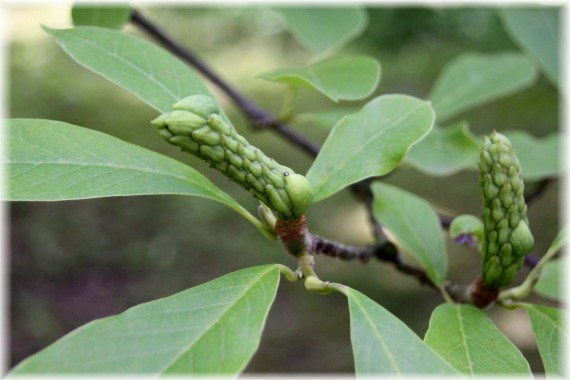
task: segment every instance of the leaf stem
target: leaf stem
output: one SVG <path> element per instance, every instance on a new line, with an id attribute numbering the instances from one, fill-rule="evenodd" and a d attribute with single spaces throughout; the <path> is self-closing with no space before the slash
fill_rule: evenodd
<path id="1" fill-rule="evenodd" d="M 287 280 L 291 282 L 295 282 L 302 278 L 302 274 L 299 270 L 295 271 L 292 270 L 288 267 L 284 265 L 280 264 L 275 264 L 278 268 L 280 272 Z"/>
<path id="2" fill-rule="evenodd" d="M 319 279 L 314 269 L 315 264 L 313 255 L 305 252 L 299 256 L 299 269 L 303 274 L 305 278 L 305 287 L 307 290 L 321 294 L 328 294 L 332 291 L 336 291 L 348 296 L 348 288 L 344 285 L 337 283 L 326 282 Z"/>
<path id="3" fill-rule="evenodd" d="M 232 203 L 227 204 L 231 207 L 251 223 L 269 240 L 277 240 L 277 235 L 276 237 L 275 231 L 271 231 L 267 226 L 254 216 L 246 209 L 242 206 L 238 204 Z"/>
<path id="4" fill-rule="evenodd" d="M 529 273 L 521 285 L 501 292 L 498 297 L 498 302 L 504 305 L 526 298 L 530 294 L 539 278 L 541 271 L 544 266 L 560 249 L 566 242 L 567 235 L 566 232 L 567 228 L 565 227 L 557 235 L 546 253 Z"/>

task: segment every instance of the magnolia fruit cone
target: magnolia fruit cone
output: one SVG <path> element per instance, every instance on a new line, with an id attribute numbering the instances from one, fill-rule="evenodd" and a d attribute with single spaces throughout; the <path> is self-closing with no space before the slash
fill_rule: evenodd
<path id="1" fill-rule="evenodd" d="M 206 161 L 214 168 L 252 193 L 255 197 L 277 213 L 279 219 L 292 220 L 300 218 L 313 201 L 313 191 L 307 179 L 286 166 L 281 165 L 257 148 L 249 144 L 247 140 L 239 134 L 235 128 L 221 117 L 218 105 L 212 98 L 202 95 L 195 95 L 185 98 L 173 105 L 173 111 L 161 115 L 152 122 L 166 141 Z"/>
<path id="2" fill-rule="evenodd" d="M 490 137 L 486 137 L 480 156 L 479 166 L 480 172 L 480 183 L 482 191 L 484 207 L 483 212 L 484 234 L 484 240 L 482 248 L 483 270 L 483 281 L 494 289 L 510 284 L 514 279 L 517 272 L 523 264 L 525 255 L 532 249 L 534 242 L 529 226 L 527 215 L 527 208 L 524 198 L 524 184 L 520 173 L 521 167 L 511 143 L 506 137 L 494 131 Z"/>

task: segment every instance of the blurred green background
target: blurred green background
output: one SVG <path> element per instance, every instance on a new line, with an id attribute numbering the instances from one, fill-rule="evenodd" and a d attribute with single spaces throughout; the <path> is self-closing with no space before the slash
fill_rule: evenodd
<path id="1" fill-rule="evenodd" d="M 10 367 L 77 327 L 92 320 L 120 312 L 139 303 L 167 296 L 244 267 L 277 262 L 293 267 L 296 261 L 228 207 L 203 199 L 178 196 L 144 196 L 60 202 L 20 202 L 9 205 L 9 277 Z M 257 204 L 251 196 L 199 161 L 163 142 L 149 122 L 158 114 L 131 94 L 74 63 L 39 26 L 70 27 L 69 6 L 9 6 L 8 11 L 8 116 L 59 120 L 104 132 L 191 164 L 253 212 Z M 402 93 L 424 98 L 444 64 L 457 55 L 468 51 L 491 52 L 519 50 L 503 30 L 496 8 L 370 8 L 368 30 L 341 52 L 369 54 L 382 63 L 382 81 L 375 94 Z M 304 64 L 311 56 L 286 33 L 278 17 L 265 8 L 225 7 L 207 8 L 141 7 L 141 11 L 202 58 L 234 86 L 271 113 L 277 114 L 285 93 L 283 86 L 255 78 L 258 74 L 278 67 Z M 246 372 L 352 373 L 353 369 L 346 300 L 339 294 L 320 296 L 306 292 L 301 284 L 282 282 L 259 349 Z M 371 260 L 367 265 L 317 256 L 317 271 L 322 279 L 344 283 L 364 293 L 404 321 L 423 338 L 431 312 L 442 300 L 437 292 L 394 270 L 390 265 Z M 559 93 L 542 75 L 533 87 L 463 115 L 477 135 L 493 130 L 524 129 L 539 137 L 559 129 Z M 427 198 L 439 211 L 452 215 L 464 213 L 481 214 L 477 172 L 467 172 L 436 179 L 403 166 L 384 180 Z M 312 232 L 346 243 L 362 246 L 372 242 L 364 208 L 346 190 L 310 209 L 307 215 Z M 302 174 L 310 167 L 311 157 L 267 131 L 254 132 L 228 99 L 214 89 L 236 127 L 254 144 Z M 541 198 L 529 207 L 529 218 L 537 241 L 535 253 L 542 256 L 559 229 L 559 181 L 553 181 Z M 525 313 L 494 308 L 488 311 L 501 330 L 519 346 L 535 371 L 543 371 Z M 479 272 L 479 255 L 472 249 L 457 246 L 448 240 L 450 279 L 467 285 Z M 351 103 L 335 105 L 324 96 L 301 90 L 295 105 L 300 112 L 356 105 Z M 318 143 L 325 140 L 325 129 L 304 123 L 294 127 Z M 125 32 L 147 38 L 129 25 Z"/>

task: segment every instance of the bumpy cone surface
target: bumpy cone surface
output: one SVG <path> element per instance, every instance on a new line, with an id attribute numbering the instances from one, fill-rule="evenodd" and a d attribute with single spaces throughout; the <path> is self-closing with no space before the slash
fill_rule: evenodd
<path id="1" fill-rule="evenodd" d="M 307 179 L 286 166 L 281 165 L 257 148 L 249 144 L 247 140 L 240 135 L 233 126 L 222 119 L 217 103 L 209 96 L 195 95 L 185 98 L 173 105 L 173 111 L 161 115 L 152 122 L 166 141 L 204 160 L 232 180 L 251 192 L 258 199 L 277 213 L 281 219 L 292 220 L 300 218 L 312 202 L 313 196 L 312 189 Z"/>
<path id="2" fill-rule="evenodd" d="M 479 166 L 480 170 L 480 183 L 482 190 L 484 206 L 483 212 L 484 234 L 484 240 L 482 249 L 483 267 L 483 281 L 492 287 L 497 288 L 510 284 L 514 279 L 517 272 L 523 264 L 525 255 L 532 249 L 534 242 L 529 226 L 527 215 L 527 207 L 524 200 L 524 184 L 520 173 L 521 167 L 511 143 L 506 137 L 494 131 L 488 139 L 486 136 L 480 156 Z"/>

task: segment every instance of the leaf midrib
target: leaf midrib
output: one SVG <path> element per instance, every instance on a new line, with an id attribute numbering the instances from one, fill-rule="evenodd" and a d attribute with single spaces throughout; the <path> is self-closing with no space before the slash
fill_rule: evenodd
<path id="1" fill-rule="evenodd" d="M 397 119 L 393 121 L 390 125 L 374 134 L 363 144 L 362 144 L 351 153 L 353 154 L 345 155 L 343 160 L 336 166 L 336 170 L 330 171 L 328 176 L 321 177 L 321 180 L 318 186 L 314 186 L 314 193 L 318 194 L 325 184 L 340 171 L 345 170 L 348 165 L 347 164 L 363 151 L 367 147 L 372 144 L 381 136 L 396 128 L 400 124 L 408 117 L 427 105 L 423 102 L 411 109 L 406 113 L 402 115 Z M 329 137 L 332 138 L 333 134 Z"/>
<path id="2" fill-rule="evenodd" d="M 397 374 L 401 376 L 402 374 L 398 365 L 393 355 L 390 350 L 389 350 L 380 333 L 370 316 L 365 309 L 356 296 L 351 295 L 351 299 L 358 305 L 366 320 L 372 328 L 374 334 L 378 339 L 384 351 L 388 354 L 387 356 L 390 362 L 395 370 Z"/>
<path id="3" fill-rule="evenodd" d="M 117 53 L 107 49 L 104 47 L 97 44 L 96 41 L 93 41 L 82 36 L 78 36 L 72 33 L 67 33 L 65 30 L 61 31 L 50 29 L 48 29 L 56 35 L 62 35 L 73 40 L 79 41 L 80 45 L 85 43 L 89 46 L 91 46 L 103 52 L 108 53 L 107 55 L 128 66 L 131 67 L 140 73 L 151 82 L 155 83 L 176 101 L 180 96 L 175 94 L 163 83 L 157 79 L 154 72 L 148 72 L 130 62 Z M 64 41 L 58 40 L 61 45 L 72 57 L 79 62 L 82 62 L 71 51 Z M 112 78 L 105 73 L 100 73 L 103 77 Z M 86 26 L 81 29 L 85 30 Z"/>
<path id="4" fill-rule="evenodd" d="M 213 326 L 220 322 L 226 314 L 227 314 L 246 296 L 249 291 L 267 275 L 270 271 L 276 270 L 275 266 L 268 266 L 268 268 L 261 273 L 254 279 L 253 279 L 248 283 L 254 283 L 253 285 L 246 287 L 244 291 L 235 299 L 235 301 L 224 310 L 215 321 L 211 322 L 201 335 L 197 336 L 193 341 L 188 344 L 182 349 L 180 350 L 179 354 L 174 356 L 174 358 L 161 369 L 159 373 L 163 373 L 169 369 L 173 365 L 187 352 L 191 350 L 194 345 L 198 342 L 211 330 Z"/>
<path id="5" fill-rule="evenodd" d="M 467 337 L 460 308 L 459 306 L 454 306 L 456 313 L 457 320 L 462 338 L 462 345 L 468 365 L 469 374 L 474 375 L 473 364 L 469 347 L 467 343 Z"/>

